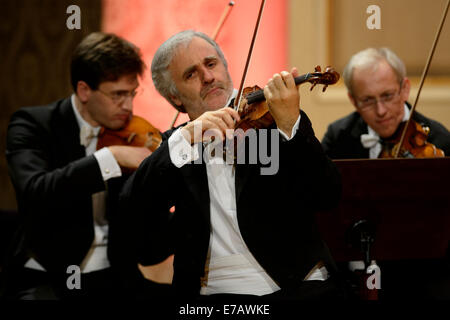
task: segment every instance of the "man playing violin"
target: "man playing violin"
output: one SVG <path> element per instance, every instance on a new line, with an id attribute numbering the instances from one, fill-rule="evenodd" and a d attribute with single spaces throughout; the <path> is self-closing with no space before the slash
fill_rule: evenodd
<path id="1" fill-rule="evenodd" d="M 398 126 L 409 118 L 411 106 L 407 101 L 410 93 L 410 81 L 406 76 L 406 69 L 404 64 L 394 52 L 387 48 L 369 48 L 355 54 L 344 69 L 343 76 L 348 92 L 348 96 L 356 111 L 345 117 L 334 122 L 329 125 L 322 141 L 323 148 L 332 159 L 359 158 L 378 158 L 382 150 L 384 141 L 394 135 L 399 134 Z M 450 133 L 442 124 L 426 117 L 416 111 L 411 118 L 421 125 L 430 129 L 427 141 L 444 151 L 445 155 L 450 155 Z"/>
<path id="2" fill-rule="evenodd" d="M 132 115 L 133 103 L 145 65 L 136 46 L 115 35 L 96 32 L 85 37 L 74 51 L 71 62 L 71 82 L 74 92 L 72 96 L 44 106 L 22 108 L 13 114 L 8 128 L 6 153 L 11 178 L 16 191 L 19 211 L 23 220 L 15 251 L 8 268 L 6 297 L 16 299 L 100 298 L 111 297 L 118 293 L 119 282 L 114 280 L 111 263 L 114 250 L 108 248 L 120 188 L 125 180 L 121 168 L 135 169 L 151 152 L 145 147 L 111 146 L 96 150 L 98 133 L 101 128 L 119 129 L 125 126 Z M 81 272 L 80 281 L 76 280 L 75 272 Z"/>
<path id="3" fill-rule="evenodd" d="M 236 94 L 227 67 L 227 63 L 219 46 L 205 34 L 189 30 L 176 34 L 163 43 L 157 51 L 152 62 L 152 77 L 156 88 L 175 108 L 189 115 L 191 121 L 165 134 L 170 136 L 139 168 L 126 183 L 120 202 L 134 215 L 123 214 L 121 226 L 128 226 L 128 231 L 123 229 L 123 237 L 140 244 L 147 244 L 135 249 L 137 262 L 157 263 L 175 252 L 173 285 L 177 294 L 198 297 L 227 297 L 231 295 L 310 298 L 317 299 L 341 296 L 334 263 L 316 228 L 313 215 L 318 209 L 335 206 L 340 196 L 340 177 L 333 163 L 327 158 L 313 132 L 310 121 L 299 105 L 299 93 L 294 81 L 297 71 L 276 73 L 264 88 L 264 95 L 276 124 L 274 128 L 279 142 L 279 170 L 273 175 L 262 175 L 259 169 L 263 164 L 236 163 L 230 164 L 223 161 L 222 154 L 216 154 L 205 160 L 199 159 L 199 150 L 207 149 L 211 141 L 208 130 L 214 132 L 215 141 L 232 137 L 235 122 L 240 120 L 239 113 L 228 106 Z M 171 214 L 166 213 L 173 205 L 176 210 Z"/>

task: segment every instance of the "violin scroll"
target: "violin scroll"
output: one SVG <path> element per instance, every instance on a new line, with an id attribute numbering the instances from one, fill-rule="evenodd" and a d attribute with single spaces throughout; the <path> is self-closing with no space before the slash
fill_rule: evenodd
<path id="1" fill-rule="evenodd" d="M 339 73 L 334 70 L 331 66 L 327 66 L 324 73 L 321 72 L 321 68 L 319 65 L 315 67 L 315 72 L 309 75 L 311 76 L 305 81 L 307 81 L 313 84 L 312 85 L 310 89 L 312 91 L 314 87 L 318 84 L 323 84 L 324 86 L 322 90 L 324 93 L 329 84 L 330 85 L 337 83 L 340 78 L 340 77 Z"/>

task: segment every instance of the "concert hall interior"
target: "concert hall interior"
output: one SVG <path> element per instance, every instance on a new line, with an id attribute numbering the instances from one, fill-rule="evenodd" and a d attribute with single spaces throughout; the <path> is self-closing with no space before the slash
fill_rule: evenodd
<path id="1" fill-rule="evenodd" d="M 330 83 L 324 92 L 324 82 L 311 80 L 298 86 L 300 114 L 291 136 L 280 128 L 280 175 L 285 173 L 283 165 L 294 166 L 295 160 L 282 157 L 295 142 L 306 148 L 292 153 L 301 157 L 304 152 L 318 153 L 297 164 L 313 166 L 312 172 L 301 171 L 292 175 L 288 185 L 259 185 L 265 189 L 254 201 L 268 201 L 266 208 L 273 209 L 273 229 L 286 227 L 286 235 L 295 229 L 295 223 L 310 223 L 309 219 L 290 219 L 306 207 L 314 212 L 311 230 L 299 225 L 299 233 L 307 230 L 316 236 L 315 227 L 335 263 L 308 265 L 303 282 L 325 266 L 330 272 L 333 266 L 346 292 L 337 299 L 392 301 L 400 299 L 417 300 L 450 300 L 450 132 L 450 20 L 447 14 L 449 0 L 266 0 L 243 87 L 263 88 L 284 70 L 298 69 L 298 76 L 316 72 L 319 65 L 321 75 L 327 74 L 326 67 L 331 66 L 340 76 L 337 83 Z M 7 272 L 20 232 L 33 229 L 33 238 L 40 233 L 31 226 L 41 218 L 33 217 L 33 201 L 46 198 L 45 207 L 65 212 L 51 204 L 69 196 L 60 192 L 50 195 L 43 189 L 31 191 L 33 182 L 70 164 L 52 159 L 46 154 L 41 157 L 49 162 L 30 176 L 29 171 L 40 164 L 22 157 L 65 151 L 70 143 L 60 149 L 54 145 L 32 146 L 21 154 L 20 146 L 26 143 L 19 131 L 10 131 L 34 117 L 32 112 L 22 119 L 11 120 L 19 109 L 26 106 L 43 106 L 74 94 L 70 68 L 72 55 L 81 41 L 94 32 L 113 33 L 138 47 L 145 67 L 139 80 L 139 86 L 121 96 L 122 101 L 133 101 L 133 115 L 147 120 L 157 132 L 157 146 L 149 158 L 160 157 L 146 162 L 136 172 L 150 171 L 163 160 L 163 151 L 156 148 L 171 144 L 166 131 L 195 119 L 190 112 L 178 114 L 174 107 L 179 99 L 171 92 L 168 99 L 157 90 L 152 79 L 152 61 L 160 45 L 175 33 L 190 29 L 204 33 L 216 42 L 223 51 L 234 88 L 240 87 L 262 0 L 40 0 L 1 0 L 0 5 L 0 66 L 2 72 L 0 91 L 0 269 L 2 285 L 12 285 Z M 326 164 L 335 169 L 340 178 L 339 200 L 333 206 L 315 209 L 305 195 L 308 179 L 329 169 Z M 151 258 L 143 258 L 135 271 L 148 280 L 161 286 L 161 294 L 170 299 L 175 254 L 154 249 L 157 254 Z M 237 233 L 261 266 L 272 260 L 258 261 L 258 254 L 266 250 L 255 245 L 258 231 L 246 232 L 245 228 L 257 228 L 264 223 L 248 218 L 236 219 Z M 121 162 L 116 159 L 122 170 L 123 185 L 100 185 L 110 195 L 116 192 L 133 199 L 146 175 L 128 175 Z M 297 262 L 315 249 L 303 249 L 300 254 L 295 253 L 295 246 L 283 247 L 274 257 L 287 260 L 279 264 L 289 272 L 289 260 Z M 270 279 L 269 293 L 283 288 L 285 279 L 269 268 L 261 272 Z M 52 124 L 50 120 L 34 133 L 42 142 Z M 385 48 L 354 59 L 355 64 L 349 67 L 352 56 L 368 48 Z M 274 246 L 268 245 L 267 256 L 282 240 L 275 241 L 279 231 L 273 231 L 261 244 L 272 238 Z M 182 195 L 174 200 L 183 211 L 191 208 L 186 196 Z M 274 189 L 296 196 L 285 199 L 270 198 Z M 184 250 L 192 237 L 192 232 L 174 239 L 186 239 L 186 246 L 174 244 L 176 252 Z M 28 258 L 47 257 L 47 250 L 36 247 Z M 309 119 L 317 140 L 302 134 Z M 277 182 L 275 175 L 249 181 L 255 186 L 261 181 Z M 191 185 L 173 181 L 171 187 L 190 190 Z M 202 292 L 214 292 L 214 280 L 211 285 L 202 286 Z M 399 123 L 416 128 L 414 134 L 402 129 Z M 239 214 L 241 209 L 238 195 L 232 195 Z M 429 147 L 433 155 L 422 156 L 422 147 Z M 212 190 L 210 181 L 209 197 L 227 188 Z M 64 233 L 64 226 L 58 228 L 54 241 Z M 48 184 L 60 187 L 53 175 Z M 136 295 L 138 299 L 147 298 L 145 290 Z M 184 62 L 182 55 L 174 55 L 173 60 Z M 170 209 L 172 216 L 178 214 L 176 205 Z M 181 230 L 179 218 L 173 232 Z M 46 114 L 35 121 L 48 121 Z M 281 123 L 272 111 L 275 125 Z M 322 196 L 331 199 L 325 187 Z M 174 177 L 183 177 L 181 168 Z M 308 144 L 310 140 L 318 141 L 313 147 Z M 149 297 L 158 294 L 156 286 Z M 124 210 L 118 203 L 114 211 Z M 259 202 L 253 208 L 265 208 Z M 394 128 L 385 135 L 390 124 Z M 104 92 L 104 99 L 112 96 Z M 296 274 L 292 281 L 300 281 Z"/>

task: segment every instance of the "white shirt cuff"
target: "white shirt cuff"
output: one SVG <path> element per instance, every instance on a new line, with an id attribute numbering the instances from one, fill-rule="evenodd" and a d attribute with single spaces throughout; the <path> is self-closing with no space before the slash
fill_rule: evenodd
<path id="1" fill-rule="evenodd" d="M 197 160 L 199 156 L 198 150 L 196 145 L 191 145 L 184 137 L 181 132 L 181 127 L 172 134 L 168 140 L 170 158 L 173 164 L 178 168 L 180 168 L 189 162 Z"/>
<path id="2" fill-rule="evenodd" d="M 97 160 L 99 164 L 103 179 L 105 181 L 115 177 L 120 177 L 122 174 L 120 167 L 117 162 L 110 150 L 106 147 L 105 147 L 95 152 L 94 151 L 94 155 Z"/>
<path id="3" fill-rule="evenodd" d="M 295 135 L 299 127 L 301 116 L 301 114 L 300 113 L 293 127 L 291 133 L 291 137 L 288 137 L 283 131 L 278 128 L 279 131 L 282 137 L 288 141 L 292 139 Z"/>

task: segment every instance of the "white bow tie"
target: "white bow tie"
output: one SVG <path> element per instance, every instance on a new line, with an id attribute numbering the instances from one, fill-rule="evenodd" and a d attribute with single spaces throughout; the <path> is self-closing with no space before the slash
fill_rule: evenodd
<path id="1" fill-rule="evenodd" d="M 91 126 L 83 125 L 80 131 L 80 144 L 86 147 L 88 146 L 93 138 L 97 136 L 97 132 Z"/>
<path id="2" fill-rule="evenodd" d="M 361 144 L 362 144 L 364 148 L 368 148 L 369 149 L 375 146 L 380 140 L 380 139 L 378 135 L 368 134 L 363 134 L 360 136 Z"/>

